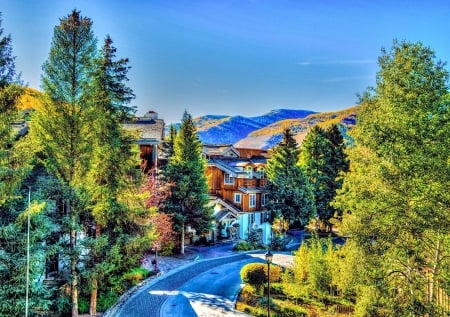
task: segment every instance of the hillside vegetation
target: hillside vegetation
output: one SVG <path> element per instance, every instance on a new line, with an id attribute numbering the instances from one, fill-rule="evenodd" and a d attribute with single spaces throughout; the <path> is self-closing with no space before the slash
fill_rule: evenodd
<path id="1" fill-rule="evenodd" d="M 346 131 L 354 126 L 356 122 L 356 117 L 359 107 L 354 106 L 347 109 L 334 112 L 328 112 L 318 113 L 306 110 L 296 110 L 278 109 L 257 117 L 227 116 L 208 115 L 199 117 L 194 120 L 197 127 L 199 135 L 203 143 L 208 144 L 233 144 L 237 147 L 246 148 L 254 148 L 269 149 L 275 145 L 281 140 L 283 131 L 287 128 L 291 129 L 297 142 L 301 143 L 307 133 L 313 126 L 318 125 L 324 127 L 334 123 L 338 124 L 342 132 L 346 137 Z"/>

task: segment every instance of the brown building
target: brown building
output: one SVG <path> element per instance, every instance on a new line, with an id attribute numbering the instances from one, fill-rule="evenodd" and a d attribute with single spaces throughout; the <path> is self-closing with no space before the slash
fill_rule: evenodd
<path id="1" fill-rule="evenodd" d="M 267 152 L 263 150 L 251 149 L 238 149 L 230 145 L 204 145 L 203 154 L 208 163 L 206 173 L 211 201 L 214 206 L 214 213 L 216 224 L 215 237 L 222 236 L 234 239 L 247 237 L 250 228 L 260 229 L 262 242 L 267 243 L 269 238 L 270 226 L 267 221 L 267 211 L 265 206 L 267 202 L 267 196 L 265 189 L 267 182 L 265 167 L 267 160 Z"/>
<path id="2" fill-rule="evenodd" d="M 149 111 L 142 117 L 138 117 L 132 122 L 124 124 L 124 128 L 131 131 L 135 131 L 137 134 L 137 139 L 136 141 L 140 148 L 141 170 L 146 173 L 152 168 L 158 166 L 158 146 L 164 138 L 164 133 L 165 125 L 164 120 L 158 118 L 158 114 L 153 111 Z"/>

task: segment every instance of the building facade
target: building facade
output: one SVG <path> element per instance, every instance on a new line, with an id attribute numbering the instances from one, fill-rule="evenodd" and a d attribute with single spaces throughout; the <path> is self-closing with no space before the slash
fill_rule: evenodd
<path id="1" fill-rule="evenodd" d="M 267 199 L 265 188 L 267 181 L 265 170 L 267 159 L 267 152 L 263 150 L 235 148 L 231 145 L 204 145 L 203 154 L 207 161 L 206 173 L 211 203 L 214 207 L 215 226 L 210 239 L 226 238 L 235 240 L 240 239 L 247 239 L 251 229 L 256 229 L 260 236 L 261 242 L 266 244 L 270 242 L 270 226 L 266 207 Z"/>

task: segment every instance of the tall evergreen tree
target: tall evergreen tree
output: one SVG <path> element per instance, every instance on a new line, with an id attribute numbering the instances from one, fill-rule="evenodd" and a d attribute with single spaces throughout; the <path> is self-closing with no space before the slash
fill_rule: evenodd
<path id="1" fill-rule="evenodd" d="M 332 125 L 326 130 L 316 125 L 310 131 L 305 138 L 301 146 L 300 163 L 312 184 L 317 211 L 317 215 L 319 219 L 324 225 L 326 231 L 331 231 L 332 225 L 330 221 L 335 215 L 336 211 L 331 204 L 336 194 L 336 190 L 341 187 L 342 180 L 338 179 L 339 174 L 348 170 L 348 164 L 344 150 L 345 148 L 342 135 L 336 125 Z"/>
<path id="2" fill-rule="evenodd" d="M 282 216 L 292 224 L 296 222 L 304 226 L 315 213 L 315 207 L 310 183 L 301 169 L 298 165 L 299 153 L 298 145 L 294 138 L 290 129 L 286 129 L 283 133 L 283 140 L 272 150 L 271 157 L 267 162 L 266 169 L 268 180 L 267 186 L 269 201 L 267 207 L 270 212 L 272 222 L 274 218 Z"/>
<path id="3" fill-rule="evenodd" d="M 348 212 L 344 218 L 345 233 L 351 236 L 362 255 L 360 261 L 364 263 L 358 296 L 357 309 L 361 314 L 407 316 L 440 315 L 435 291 L 445 286 L 445 274 L 450 268 L 449 254 L 450 202 L 450 166 L 447 161 L 450 156 L 449 132 L 450 105 L 448 97 L 448 74 L 442 62 L 436 60 L 434 52 L 420 43 L 394 41 L 391 50 L 383 50 L 379 62 L 380 69 L 377 75 L 377 86 L 364 94 L 362 98 L 362 109 L 356 129 L 353 133 L 356 146 L 349 151 L 350 169 L 344 180 L 343 189 L 336 199 L 338 207 Z"/>
<path id="4" fill-rule="evenodd" d="M 97 311 L 97 301 L 99 289 L 105 294 L 112 286 L 108 278 L 109 274 L 122 275 L 132 266 L 136 266 L 140 256 L 149 243 L 141 243 L 142 250 L 135 250 L 131 253 L 126 247 L 131 245 L 144 234 L 148 226 L 140 226 L 136 223 L 134 218 L 136 214 L 144 214 L 144 206 L 137 204 L 132 207 L 128 205 L 126 200 L 121 199 L 122 192 L 136 192 L 140 182 L 139 172 L 136 168 L 136 156 L 133 150 L 133 140 L 121 127 L 121 123 L 127 118 L 131 117 L 133 108 L 126 105 L 134 96 L 132 90 L 124 84 L 127 80 L 126 74 L 128 69 L 127 59 L 116 59 L 116 48 L 112 46 L 112 39 L 107 36 L 95 64 L 96 68 L 92 85 L 92 98 L 90 102 L 92 138 L 92 155 L 87 175 L 86 188 L 90 200 L 86 209 L 90 212 L 86 220 L 93 229 L 87 234 L 91 239 L 91 256 L 84 272 L 91 289 L 90 304 L 90 315 L 94 316 Z M 117 249 L 121 250 L 127 258 L 120 263 L 112 260 L 111 253 Z M 140 199 L 137 194 L 134 199 L 137 203 Z"/>
<path id="5" fill-rule="evenodd" d="M 62 233 L 69 237 L 67 247 L 62 255 L 69 263 L 70 271 L 68 282 L 70 286 L 72 303 L 72 316 L 78 316 L 78 302 L 80 274 L 79 269 L 80 258 L 82 251 L 82 240 L 78 237 L 84 234 L 81 218 L 86 201 L 81 196 L 84 183 L 83 178 L 88 171 L 91 152 L 91 127 L 89 101 L 91 97 L 88 87 L 92 82 L 94 66 L 94 59 L 96 55 L 96 40 L 92 31 L 92 21 L 88 18 L 81 16 L 79 11 L 74 10 L 71 14 L 61 19 L 59 24 L 54 29 L 54 34 L 48 59 L 43 66 L 42 87 L 48 97 L 44 102 L 45 106 L 42 111 L 36 113 L 33 119 L 32 132 L 40 144 L 45 166 L 50 173 L 58 178 L 63 187 L 63 199 L 61 227 Z"/>
<path id="6" fill-rule="evenodd" d="M 206 163 L 204 159 L 201 155 L 202 151 L 202 146 L 198 136 L 191 116 L 185 111 L 183 115 L 181 126 L 179 131 L 176 136 L 174 143 L 173 154 L 169 159 L 168 164 L 164 170 L 164 177 L 169 185 L 170 195 L 164 205 L 165 209 L 168 214 L 174 214 L 173 220 L 177 230 L 180 234 L 181 238 L 181 253 L 184 254 L 184 238 L 187 225 L 195 230 L 197 234 L 201 234 L 209 230 L 211 226 L 212 214 L 211 208 L 207 206 L 209 201 L 208 190 L 205 174 Z"/>

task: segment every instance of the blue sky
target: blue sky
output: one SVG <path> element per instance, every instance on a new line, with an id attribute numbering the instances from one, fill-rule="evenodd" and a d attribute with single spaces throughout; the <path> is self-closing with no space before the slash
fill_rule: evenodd
<path id="1" fill-rule="evenodd" d="M 168 123 L 179 121 L 185 109 L 194 117 L 206 114 L 217 114 L 255 116 L 280 108 L 331 111 L 347 108 L 357 103 L 357 94 L 374 85 L 378 58 L 382 47 L 390 48 L 394 38 L 401 40 L 420 41 L 434 49 L 439 59 L 450 62 L 450 2 L 434 0 L 426 1 L 408 0 L 351 1 L 321 0 L 184 0 L 0 0 L 4 33 L 11 34 L 17 70 L 22 73 L 22 78 L 30 87 L 40 88 L 41 67 L 48 56 L 54 26 L 74 9 L 93 20 L 93 29 L 100 45 L 107 34 L 111 36 L 118 51 L 118 56 L 130 58 L 129 84 L 137 95 L 132 104 L 138 107 L 138 115 L 153 109 Z"/>

